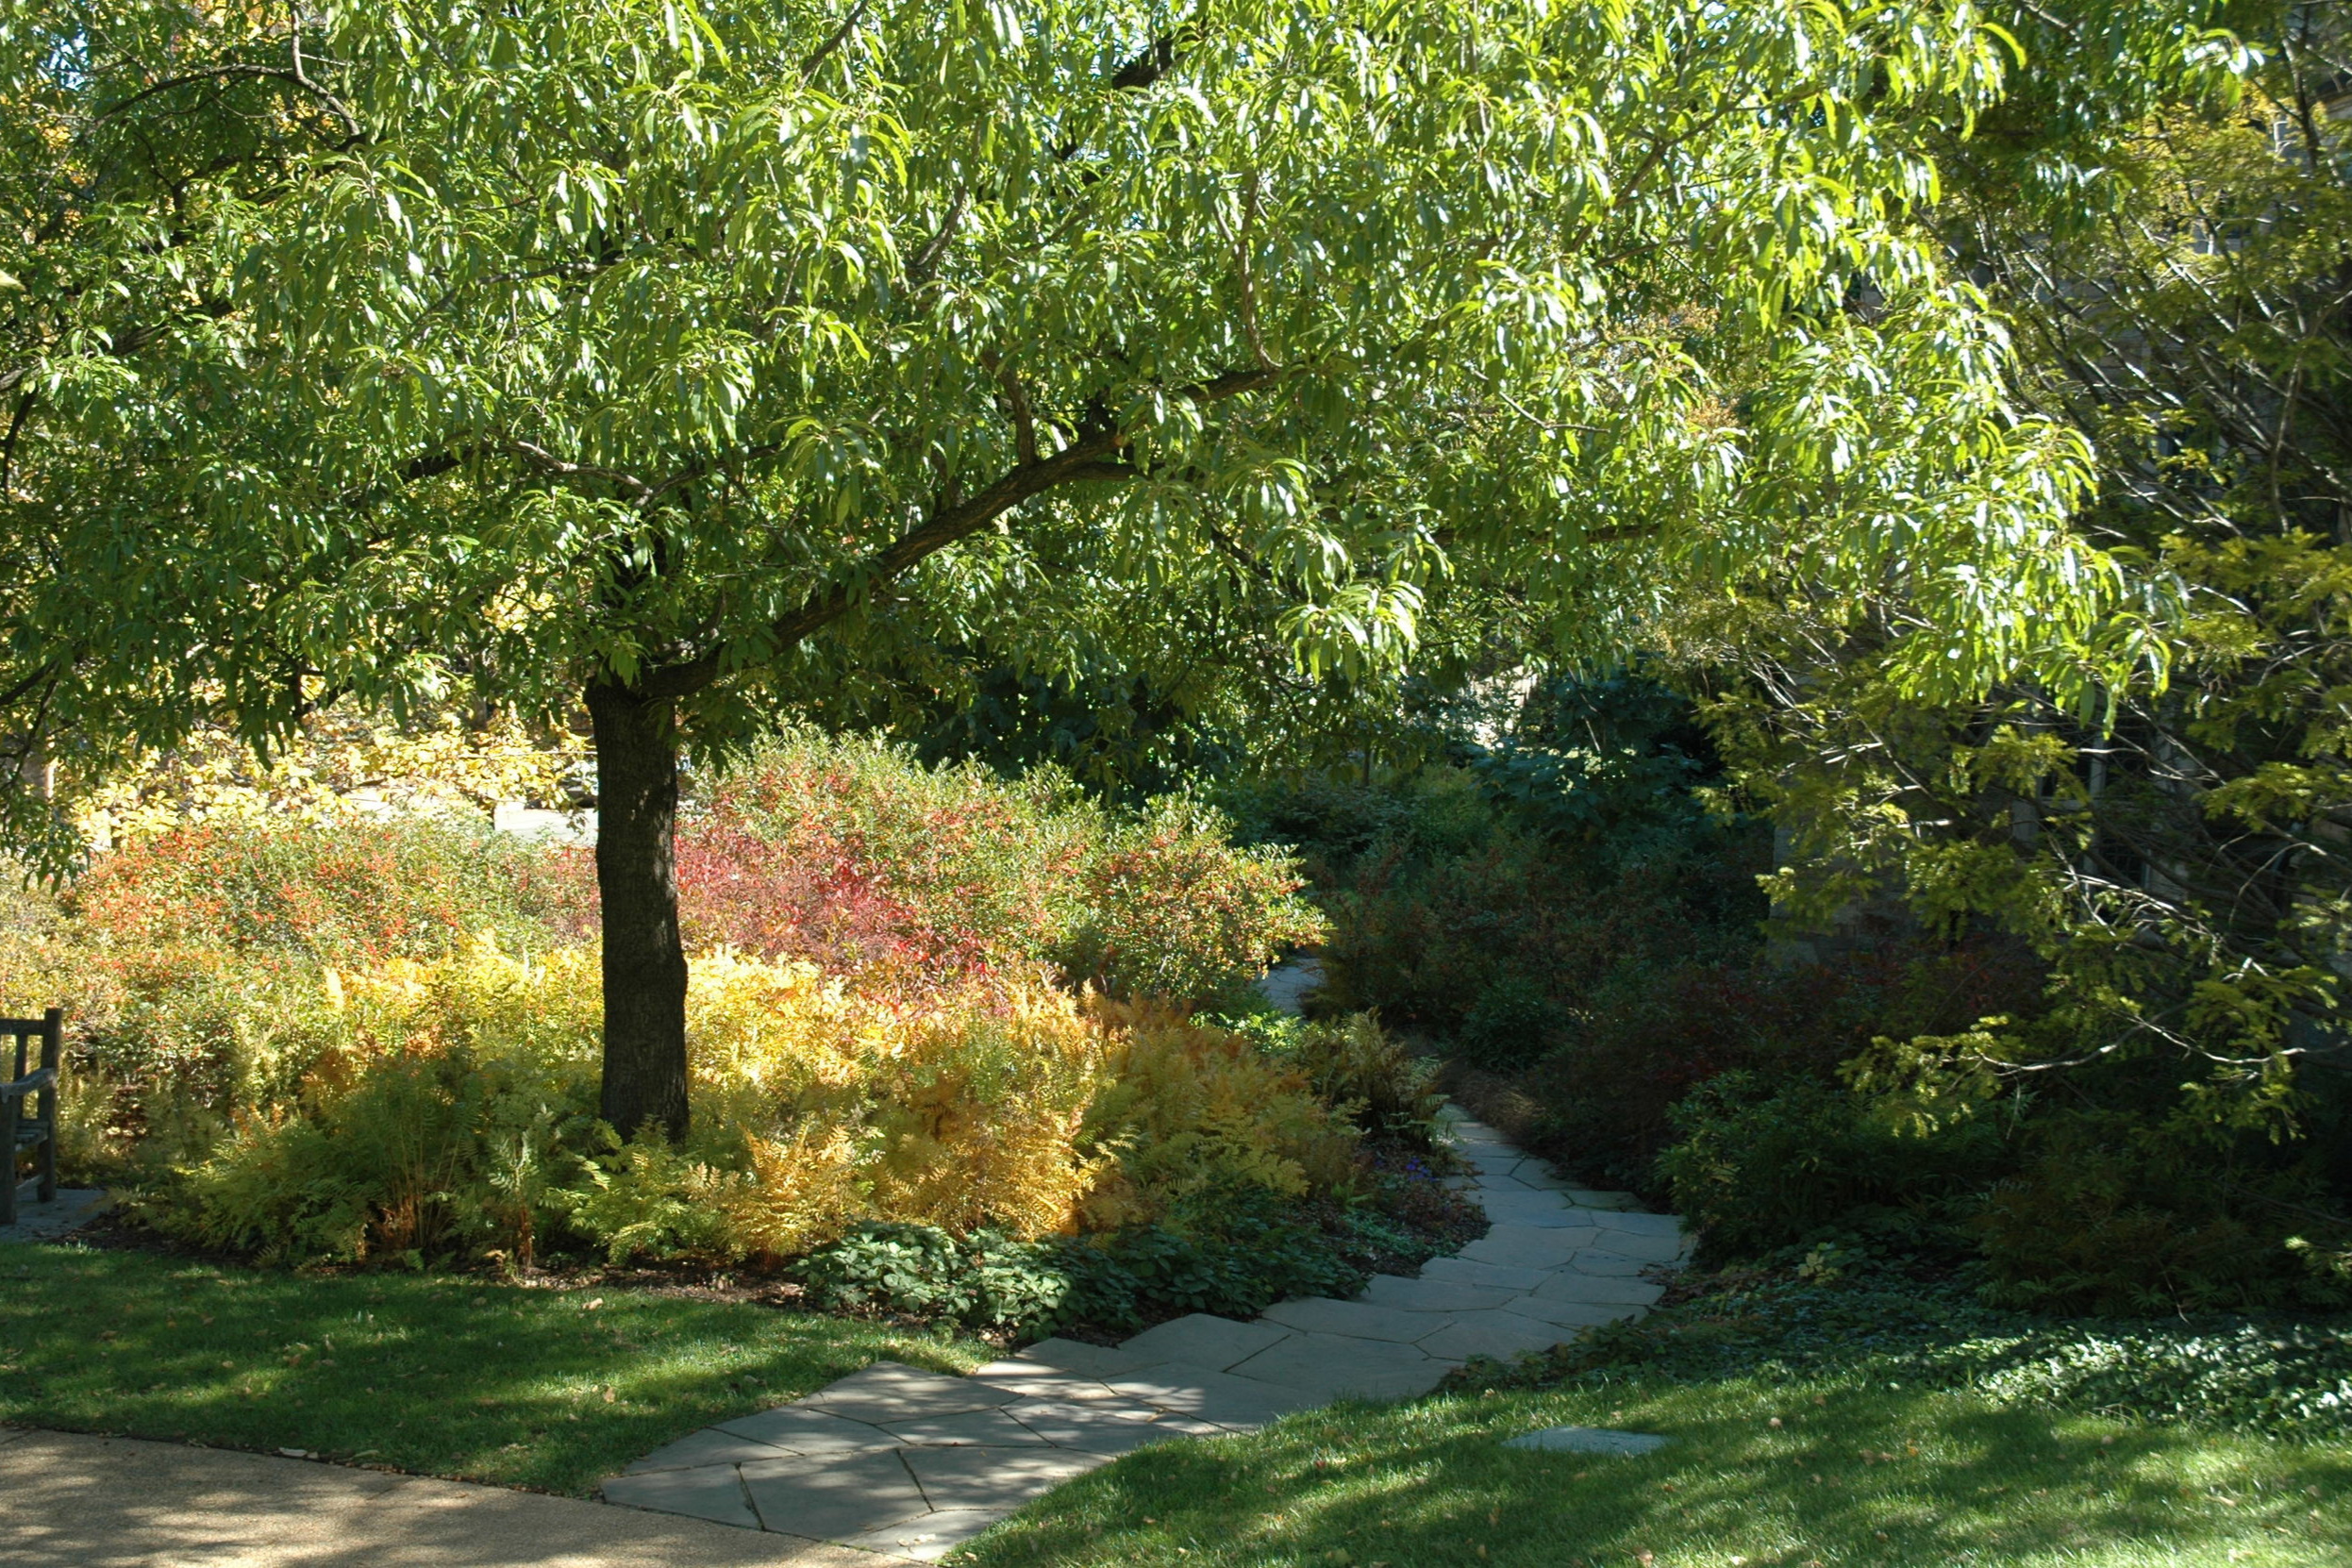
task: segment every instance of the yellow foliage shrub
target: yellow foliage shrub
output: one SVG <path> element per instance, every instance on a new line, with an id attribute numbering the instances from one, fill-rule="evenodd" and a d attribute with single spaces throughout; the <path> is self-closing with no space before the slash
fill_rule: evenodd
<path id="1" fill-rule="evenodd" d="M 1099 1161 L 1080 1157 L 1076 1145 L 1089 1107 L 1105 1086 L 1103 1036 L 1063 993 L 1034 986 L 902 1012 L 890 1047 L 875 1062 L 881 1150 L 873 1174 L 877 1215 L 934 1225 L 959 1234 L 987 1224 L 1025 1239 L 1075 1227 L 1076 1209 L 1098 1174 Z"/>
<path id="2" fill-rule="evenodd" d="M 571 1215 L 616 1249 L 655 1251 L 679 1229 L 645 1216 L 683 1202 L 725 1211 L 725 1252 L 789 1255 L 833 1239 L 864 1219 L 924 1223 L 961 1232 L 989 1226 L 1026 1239 L 1069 1228 L 1099 1165 L 1076 1148 L 1084 1114 L 1103 1083 L 1103 1038 L 1068 997 L 1041 986 L 962 990 L 911 1000 L 854 993 L 808 963 L 770 962 L 723 950 L 697 957 L 690 983 L 687 1039 L 697 1129 L 688 1143 L 656 1160 L 610 1161 Z M 449 1055 L 531 1068 L 530 1076 L 589 1078 L 597 1060 L 600 1016 L 596 954 L 586 948 L 520 959 L 485 941 L 441 960 L 387 962 L 363 975 L 329 975 L 328 985 L 352 1025 L 348 1045 L 321 1062 L 311 1093 L 316 1105 L 387 1069 L 391 1059 Z"/>
<path id="3" fill-rule="evenodd" d="M 247 1116 L 189 1176 L 185 1227 L 217 1243 L 281 1253 L 355 1257 L 455 1247 L 528 1258 L 542 1236 L 562 1228 L 622 1257 L 791 1257 L 835 1240 L 864 1220 L 926 1225 L 962 1235 L 987 1227 L 1024 1239 L 1158 1218 L 1192 1195 L 1250 1186 L 1290 1197 L 1345 1185 L 1353 1167 L 1355 1131 L 1316 1099 L 1308 1080 L 1236 1034 L 1141 1006 L 1081 1002 L 1036 982 L 874 996 L 805 965 L 714 951 L 694 960 L 687 1008 L 693 1134 L 675 1147 L 655 1138 L 618 1147 L 593 1120 L 601 1026 L 597 956 L 588 947 L 521 958 L 486 940 L 435 960 L 394 960 L 325 978 L 340 1038 L 316 1056 L 297 1095 L 270 1111 Z"/>
<path id="4" fill-rule="evenodd" d="M 1344 1183 L 1351 1169 L 1355 1133 L 1315 1098 L 1303 1075 L 1270 1059 L 1245 1038 L 1149 1005 L 1097 1003 L 1098 1019 L 1110 1037 L 1107 1065 L 1110 1081 L 1091 1108 L 1084 1135 L 1089 1145 L 1117 1159 L 1084 1208 L 1090 1228 L 1157 1217 L 1171 1201 L 1216 1187 L 1255 1186 L 1291 1196 Z"/>

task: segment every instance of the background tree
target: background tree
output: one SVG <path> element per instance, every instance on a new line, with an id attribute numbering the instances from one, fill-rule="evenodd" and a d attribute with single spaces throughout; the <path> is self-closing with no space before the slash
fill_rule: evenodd
<path id="1" fill-rule="evenodd" d="M 1969 4 L 1932 0 L 1860 12 L 1770 0 L 1680 5 L 1051 0 L 980 8 L 777 4 L 710 13 L 670 0 L 209 8 L 45 0 L 0 23 L 0 91 L 16 106 L 0 185 L 32 205 L 0 240 L 9 275 L 8 547 L 42 571 L 8 614 L 15 680 L 47 681 L 77 732 L 158 742 L 209 709 L 263 741 L 326 699 L 409 705 L 462 686 L 530 711 L 586 704 L 600 758 L 607 1116 L 619 1129 L 685 1126 L 684 981 L 670 852 L 681 756 L 957 642 L 1050 650 L 1102 585 L 1119 585 L 1137 638 L 1216 605 L 1266 613 L 1303 669 L 1345 671 L 1398 657 L 1431 583 L 1507 585 L 1559 648 L 1595 652 L 1635 636 L 1683 589 L 1797 564 L 1819 593 L 1902 581 L 1927 627 L 1900 654 L 1911 687 L 1958 695 L 2032 662 L 2063 681 L 2089 659 L 2110 570 L 2064 533 L 2080 448 L 2009 408 L 2002 332 L 1936 265 L 1913 221 L 1936 190 L 1929 146 L 1997 92 L 2004 49 Z"/>
<path id="2" fill-rule="evenodd" d="M 1755 684 L 1726 710 L 1750 769 L 1798 835 L 1783 891 L 1817 910 L 1892 888 L 1938 928 L 1988 925 L 2027 940 L 2053 965 L 2052 1012 L 2033 1028 L 2000 1026 L 1893 1053 L 1892 1080 L 1976 1094 L 2058 1069 L 2151 1059 L 2168 1094 L 2185 1059 L 2194 1071 L 2188 1113 L 2275 1128 L 2310 1114 L 2310 1065 L 2343 1061 L 2340 1006 L 2352 909 L 2344 850 L 2352 794 L 2346 750 L 2352 448 L 2345 377 L 2352 359 L 2351 37 L 2335 8 L 2277 0 L 2171 20 L 2128 52 L 2169 69 L 2118 79 L 2109 7 L 2061 5 L 2018 18 L 2034 68 L 1962 156 L 1951 157 L 1953 248 L 2019 323 L 2029 398 L 2096 442 L 2101 483 L 2081 525 L 2132 574 L 2135 628 L 2160 655 L 2084 709 L 2027 680 L 1963 706 L 1908 703 L 1878 660 L 1915 612 L 1888 594 L 1823 617 L 1773 606 L 1750 626 Z"/>

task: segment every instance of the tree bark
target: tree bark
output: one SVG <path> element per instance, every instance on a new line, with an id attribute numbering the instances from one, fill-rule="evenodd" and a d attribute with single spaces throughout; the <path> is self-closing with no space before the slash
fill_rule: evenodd
<path id="1" fill-rule="evenodd" d="M 651 1124 L 675 1140 L 684 1137 L 689 1118 L 685 1020 L 688 972 L 679 926 L 675 863 L 675 832 L 678 795 L 678 755 L 675 700 L 612 683 L 597 683 L 586 691 L 598 759 L 598 810 L 595 859 L 602 907 L 603 1062 L 601 1114 L 625 1139 Z"/>

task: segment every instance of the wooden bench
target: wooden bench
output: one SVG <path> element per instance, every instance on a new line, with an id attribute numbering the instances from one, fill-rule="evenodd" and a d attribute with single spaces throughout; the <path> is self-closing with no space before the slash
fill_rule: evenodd
<path id="1" fill-rule="evenodd" d="M 0 1227 L 15 1224 L 21 1186 L 17 1161 L 25 1150 L 36 1151 L 36 1202 L 54 1202 L 57 1191 L 57 1085 L 62 1036 L 62 1009 L 51 1009 L 39 1020 L 0 1019 L 0 1037 L 14 1037 L 14 1073 L 11 1081 L 0 1082 L 0 1152 L 7 1159 L 6 1180 L 0 1183 Z M 32 1043 L 40 1042 L 39 1065 L 28 1070 Z"/>

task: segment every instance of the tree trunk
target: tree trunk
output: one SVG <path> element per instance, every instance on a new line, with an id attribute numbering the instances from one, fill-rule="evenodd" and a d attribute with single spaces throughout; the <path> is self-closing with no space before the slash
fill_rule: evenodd
<path id="1" fill-rule="evenodd" d="M 678 790 L 675 702 L 667 698 L 650 698 L 623 686 L 599 683 L 586 691 L 598 759 L 597 875 L 602 905 L 602 980 L 605 1009 L 601 1115 L 626 1138 L 651 1123 L 676 1140 L 686 1134 L 689 1115 L 685 1021 L 688 973 L 678 921 L 674 842 Z"/>

